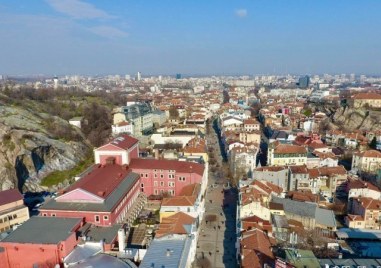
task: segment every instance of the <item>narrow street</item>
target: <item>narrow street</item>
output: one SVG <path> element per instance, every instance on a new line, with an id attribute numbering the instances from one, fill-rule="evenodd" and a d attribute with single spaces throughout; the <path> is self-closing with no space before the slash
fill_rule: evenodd
<path id="1" fill-rule="evenodd" d="M 216 132 L 216 126 L 213 122 L 208 122 L 208 130 L 206 136 L 210 160 L 208 187 L 205 198 L 205 215 L 203 220 L 200 225 L 200 231 L 194 267 L 214 267 L 218 268 L 225 267 L 237 267 L 236 252 L 236 215 L 237 193 L 236 189 L 229 187 L 229 181 L 227 175 L 228 165 L 225 153 L 221 151 L 222 145 Z"/>

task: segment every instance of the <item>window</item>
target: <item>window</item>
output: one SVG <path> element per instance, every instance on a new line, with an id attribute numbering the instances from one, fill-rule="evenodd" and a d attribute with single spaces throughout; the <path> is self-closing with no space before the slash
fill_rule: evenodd
<path id="1" fill-rule="evenodd" d="M 47 213 L 44 213 L 41 215 L 46 217 L 47 215 Z"/>
<path id="2" fill-rule="evenodd" d="M 146 173 L 145 175 L 146 179 L 148 177 L 148 173 Z"/>
<path id="3" fill-rule="evenodd" d="M 141 187 L 143 188 L 144 187 L 144 183 L 141 183 Z"/>
<path id="4" fill-rule="evenodd" d="M 173 174 L 169 174 L 168 177 L 170 179 L 174 179 L 175 177 L 175 175 Z"/>
<path id="5" fill-rule="evenodd" d="M 143 178 L 144 176 L 143 172 L 142 174 L 141 172 L 140 177 Z"/>
<path id="6" fill-rule="evenodd" d="M 99 215 L 95 215 L 95 222 L 100 222 L 100 216 Z"/>
<path id="7" fill-rule="evenodd" d="M 162 174 L 160 174 L 160 178 L 164 178 L 164 175 Z"/>
<path id="8" fill-rule="evenodd" d="M 185 177 L 178 177 L 179 181 L 185 181 Z"/>
<path id="9" fill-rule="evenodd" d="M 56 214 L 54 213 L 51 214 L 52 217 L 56 217 Z"/>
<path id="10" fill-rule="evenodd" d="M 158 181 L 154 181 L 154 186 L 158 187 L 156 186 L 158 186 Z"/>
<path id="11" fill-rule="evenodd" d="M 164 186 L 164 182 L 162 181 L 160 181 L 160 186 L 163 187 Z"/>
<path id="12" fill-rule="evenodd" d="M 174 187 L 175 185 L 175 183 L 173 182 L 168 182 L 168 186 L 170 187 Z"/>
<path id="13" fill-rule="evenodd" d="M 154 191 L 155 196 L 156 195 L 158 195 L 158 190 L 156 188 Z"/>
<path id="14" fill-rule="evenodd" d="M 103 220 L 107 221 L 109 219 L 107 215 L 105 215 L 104 217 L 103 215 Z"/>
<path id="15" fill-rule="evenodd" d="M 157 178 L 157 174 L 154 174 L 154 178 Z"/>
<path id="16" fill-rule="evenodd" d="M 157 172 L 156 168 L 155 170 L 154 168 L 154 172 Z"/>

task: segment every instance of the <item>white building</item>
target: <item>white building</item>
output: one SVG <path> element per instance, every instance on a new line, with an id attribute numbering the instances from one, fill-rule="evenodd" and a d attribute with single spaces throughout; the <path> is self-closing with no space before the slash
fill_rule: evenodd
<path id="1" fill-rule="evenodd" d="M 115 125 L 112 125 L 112 134 L 114 135 L 118 135 L 124 133 L 124 134 L 128 134 L 133 135 L 134 131 L 133 125 L 126 121 L 122 122 L 121 122 Z"/>
<path id="2" fill-rule="evenodd" d="M 69 124 L 70 124 L 79 128 L 81 128 L 82 120 L 84 118 L 80 117 L 75 117 L 69 120 Z"/>

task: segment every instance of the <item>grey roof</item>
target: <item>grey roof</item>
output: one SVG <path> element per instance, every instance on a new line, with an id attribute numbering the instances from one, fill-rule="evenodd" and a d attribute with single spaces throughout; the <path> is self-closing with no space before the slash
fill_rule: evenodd
<path id="1" fill-rule="evenodd" d="M 346 267 L 350 268 L 367 267 L 377 267 L 381 266 L 381 260 L 379 259 L 351 259 L 345 258 L 347 259 L 318 259 L 319 263 L 320 263 L 321 267 L 327 267 L 324 265 L 328 264 L 330 268 L 331 267 Z"/>
<path id="2" fill-rule="evenodd" d="M 122 261 L 122 260 L 112 256 L 105 254 L 98 254 L 94 256 L 93 256 L 78 264 L 68 266 L 71 268 L 102 268 L 106 267 L 121 268 L 137 268 L 137 266 L 133 263 L 131 261 L 127 260 Z"/>
<path id="3" fill-rule="evenodd" d="M 317 205 L 313 203 L 309 203 L 296 201 L 289 199 L 282 198 L 274 196 L 273 197 L 271 201 L 274 203 L 278 203 L 283 204 L 284 210 L 287 213 L 289 213 L 306 217 L 313 218 L 315 217 L 315 210 Z"/>
<path id="4" fill-rule="evenodd" d="M 154 263 L 154 267 L 177 268 L 185 268 L 187 263 L 187 259 L 190 249 L 191 242 L 193 238 L 191 238 L 186 235 L 169 235 L 159 238 L 155 238 L 148 249 L 144 258 L 139 267 L 140 268 L 152 268 Z M 167 250 L 169 252 L 167 255 Z"/>
<path id="5" fill-rule="evenodd" d="M 271 217 L 272 217 L 272 221 L 275 226 L 275 227 L 280 228 L 289 228 L 289 226 L 288 221 L 286 216 L 282 215 L 272 214 Z"/>
<path id="6" fill-rule="evenodd" d="M 26 221 L 8 236 L 0 242 L 24 243 L 47 244 L 57 244 L 62 241 L 64 241 L 71 235 L 74 228 L 77 225 L 82 221 L 82 218 L 67 218 L 45 217 L 33 217 Z"/>
<path id="7" fill-rule="evenodd" d="M 325 209 L 318 207 L 317 206 L 315 213 L 316 224 L 317 223 L 326 226 L 332 227 L 336 227 L 336 223 L 335 216 L 332 210 Z"/>
<path id="8" fill-rule="evenodd" d="M 42 206 L 41 205 L 40 210 L 59 210 L 82 211 L 110 212 L 111 212 L 118 203 L 133 186 L 138 179 L 139 179 L 139 175 L 133 172 L 129 172 L 124 179 L 116 188 L 106 199 L 103 203 L 95 203 L 73 202 L 58 202 L 54 199 L 50 200 Z"/>
<path id="9" fill-rule="evenodd" d="M 111 243 L 116 237 L 118 233 L 118 230 L 123 226 L 120 224 L 114 224 L 113 226 L 107 227 L 101 227 L 93 225 L 85 232 L 85 236 L 89 237 L 90 241 L 94 241 L 98 242 L 102 240 L 107 244 Z"/>
<path id="10" fill-rule="evenodd" d="M 336 222 L 334 214 L 332 210 L 323 209 L 318 207 L 316 203 L 302 202 L 273 196 L 271 202 L 283 204 L 285 212 L 291 214 L 298 215 L 303 217 L 314 218 L 316 221 L 316 223 L 330 227 L 336 227 Z"/>

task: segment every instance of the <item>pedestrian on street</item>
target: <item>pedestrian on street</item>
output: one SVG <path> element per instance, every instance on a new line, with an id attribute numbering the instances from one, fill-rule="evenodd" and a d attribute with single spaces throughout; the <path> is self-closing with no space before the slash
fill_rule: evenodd
<path id="1" fill-rule="evenodd" d="M 212 254 L 212 252 L 209 252 L 210 257 Z"/>
<path id="2" fill-rule="evenodd" d="M 218 229 L 220 230 L 220 225 L 218 225 Z"/>

